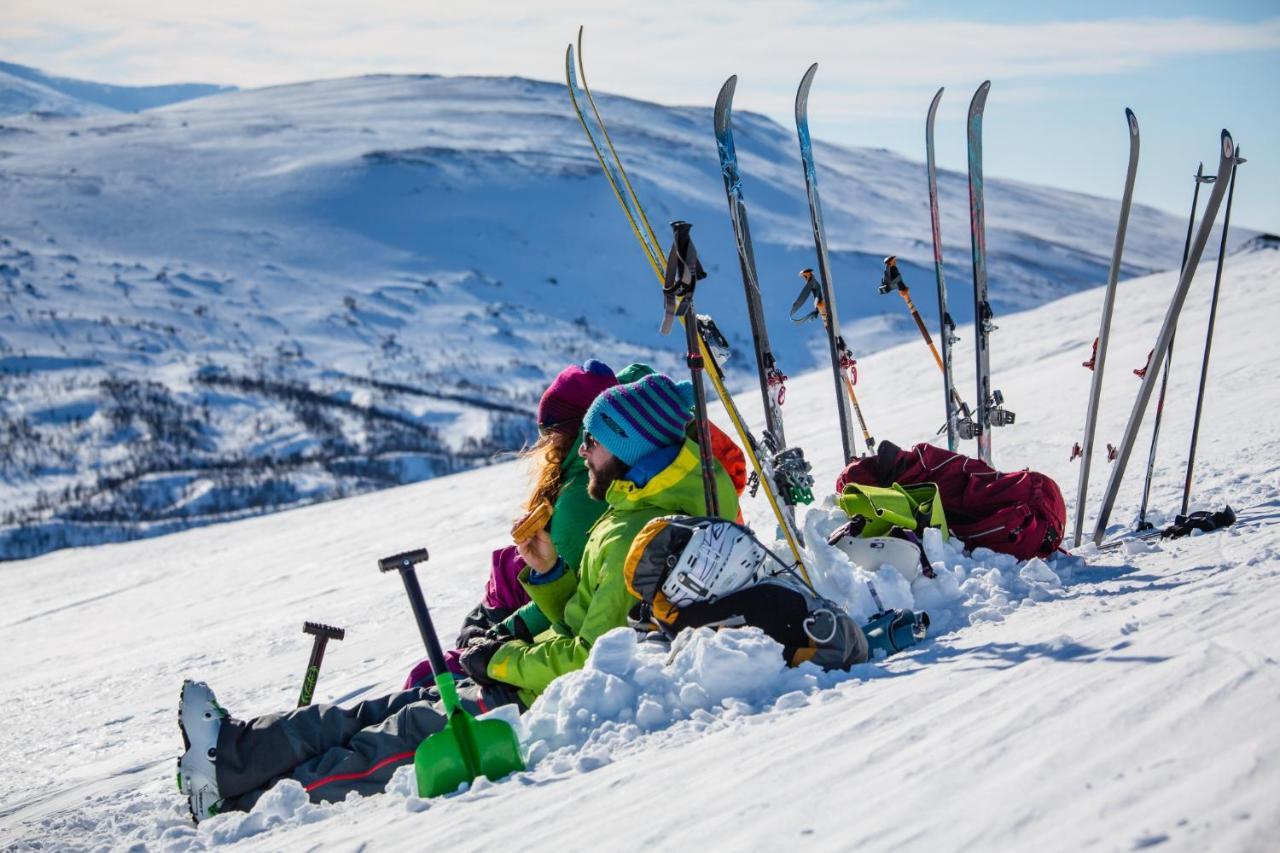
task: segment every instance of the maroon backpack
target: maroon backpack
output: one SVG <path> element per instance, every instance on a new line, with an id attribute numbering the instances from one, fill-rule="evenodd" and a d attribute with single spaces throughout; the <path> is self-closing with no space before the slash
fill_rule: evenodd
<path id="1" fill-rule="evenodd" d="M 949 528 L 969 549 L 984 547 L 1022 559 L 1051 556 L 1057 549 L 1065 532 L 1066 506 L 1058 485 L 1049 476 L 1027 470 L 1004 474 L 979 461 L 923 442 L 905 451 L 886 441 L 881 441 L 876 456 L 857 459 L 843 470 L 836 483 L 838 493 L 851 483 L 886 487 L 896 482 L 903 485 L 936 483 Z"/>

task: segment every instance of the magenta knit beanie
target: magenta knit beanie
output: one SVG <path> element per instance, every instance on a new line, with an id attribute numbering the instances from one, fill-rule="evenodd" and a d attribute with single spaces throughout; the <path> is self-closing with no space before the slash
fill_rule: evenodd
<path id="1" fill-rule="evenodd" d="M 576 433 L 587 410 L 598 395 L 605 390 L 618 384 L 613 370 L 603 362 L 591 358 L 582 365 L 570 365 L 560 372 L 543 394 L 538 407 L 538 422 L 540 429 Z"/>

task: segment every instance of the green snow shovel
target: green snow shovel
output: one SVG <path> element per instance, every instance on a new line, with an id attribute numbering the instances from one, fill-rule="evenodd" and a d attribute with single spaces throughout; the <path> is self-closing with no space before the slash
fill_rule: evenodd
<path id="1" fill-rule="evenodd" d="M 495 719 L 477 720 L 461 706 L 453 675 L 448 669 L 413 566 L 428 559 L 427 549 L 423 548 L 379 559 L 379 569 L 384 572 L 399 570 L 434 672 L 434 680 L 448 719 L 442 730 L 425 738 L 415 752 L 415 767 L 419 796 L 426 798 L 455 792 L 462 783 L 469 783 L 481 775 L 495 781 L 525 768 L 514 729 L 506 721 Z"/>

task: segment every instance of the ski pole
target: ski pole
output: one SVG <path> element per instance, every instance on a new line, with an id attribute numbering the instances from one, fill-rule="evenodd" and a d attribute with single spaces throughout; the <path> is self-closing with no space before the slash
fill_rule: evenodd
<path id="1" fill-rule="evenodd" d="M 1149 529 L 1153 526 L 1146 520 L 1150 489 L 1153 477 L 1158 441 L 1170 370 L 1173 345 L 1176 338 L 1176 323 L 1170 334 L 1169 347 L 1165 359 L 1160 391 L 1157 400 L 1153 429 L 1136 530 L 1141 531 Z M 1186 266 L 1194 226 L 1200 185 L 1216 182 L 1216 176 L 1204 176 L 1202 161 L 1194 178 L 1193 202 L 1188 225 L 1180 271 Z M 1143 379 L 1150 366 L 1151 357 L 1149 353 L 1147 365 L 1133 373 Z"/>
<path id="2" fill-rule="evenodd" d="M 303 632 L 314 636 L 311 653 L 297 707 L 303 707 L 311 703 L 324 653 L 327 643 L 331 639 L 339 641 L 345 639 L 345 629 L 308 621 L 304 623 Z"/>
<path id="3" fill-rule="evenodd" d="M 906 303 L 909 311 L 927 344 L 941 372 L 946 376 L 946 367 L 919 312 L 910 296 L 910 291 L 896 264 L 896 256 L 890 256 L 884 259 L 885 272 L 878 290 L 882 294 L 887 294 L 896 289 Z M 959 412 L 969 412 L 968 407 L 963 401 L 958 391 L 953 386 L 951 390 L 952 399 Z"/>
<path id="4" fill-rule="evenodd" d="M 697 281 L 707 277 L 690 236 L 691 223 L 677 220 L 672 222 L 673 241 L 668 257 L 663 286 L 665 312 L 661 330 L 664 335 L 669 333 L 676 316 L 683 317 L 686 341 L 686 362 L 690 370 L 695 399 L 695 417 L 704 490 L 704 506 L 706 516 L 719 516 L 719 507 L 703 376 L 705 363 L 698 345 L 697 316 L 694 310 L 694 292 Z"/>
<path id="5" fill-rule="evenodd" d="M 1187 516 L 1193 476 L 1193 470 L 1197 446 L 1198 434 L 1207 379 L 1207 375 L 1224 261 L 1226 252 L 1236 172 L 1238 165 L 1245 163 L 1245 159 L 1239 156 L 1239 148 L 1236 148 L 1232 164 L 1219 252 L 1217 262 L 1205 343 L 1196 405 L 1181 506 L 1181 515 Z"/>
<path id="6" fill-rule="evenodd" d="M 901 296 L 924 339 L 940 370 L 945 373 L 945 366 L 928 330 L 911 297 L 909 288 L 906 284 L 896 264 L 896 256 L 889 256 L 884 259 L 885 271 L 878 291 L 882 294 L 887 294 L 894 290 Z"/>

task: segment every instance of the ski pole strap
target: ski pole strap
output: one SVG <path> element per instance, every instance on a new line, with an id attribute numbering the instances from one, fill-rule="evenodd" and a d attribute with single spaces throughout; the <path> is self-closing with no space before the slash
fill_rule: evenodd
<path id="1" fill-rule="evenodd" d="M 696 282 L 706 277 L 706 273 L 701 264 L 694 246 L 689 236 L 691 223 L 677 220 L 670 223 L 674 233 L 671 249 L 668 256 L 663 285 L 664 305 L 664 315 L 660 331 L 664 335 L 669 334 L 677 313 L 677 298 L 692 294 Z"/>
<path id="2" fill-rule="evenodd" d="M 817 302 L 821 302 L 821 293 L 816 277 L 811 269 L 806 268 L 800 272 L 805 282 L 802 289 L 791 306 L 790 317 L 795 323 L 801 323 L 809 321 L 819 316 L 819 311 L 816 307 L 807 314 L 797 317 L 796 312 L 811 298 Z"/>

